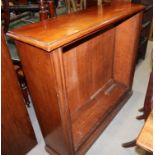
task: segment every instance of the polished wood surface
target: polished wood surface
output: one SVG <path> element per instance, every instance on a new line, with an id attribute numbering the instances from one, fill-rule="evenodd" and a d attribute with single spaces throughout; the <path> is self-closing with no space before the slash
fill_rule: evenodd
<path id="1" fill-rule="evenodd" d="M 80 45 L 74 45 L 75 47 L 68 50 L 64 48 L 63 58 L 64 62 L 64 68 L 66 79 L 66 84 L 69 103 L 68 102 L 71 114 L 72 115 L 82 107 L 89 102 L 88 100 L 89 96 L 91 101 L 95 95 L 95 93 L 101 89 L 106 83 L 112 79 L 112 77 L 113 59 L 111 59 L 114 55 L 114 36 L 115 30 L 114 28 L 110 30 L 109 31 L 97 33 L 96 35 L 85 39 L 80 42 Z M 102 68 L 108 68 L 104 70 Z M 107 46 L 104 45 L 106 44 Z"/>
<path id="2" fill-rule="evenodd" d="M 37 144 L 33 129 L 32 128 L 25 105 L 21 90 L 20 89 L 19 85 L 10 56 L 7 48 L 6 43 L 3 32 L 2 34 L 1 52 L 2 68 L 2 74 L 1 78 L 2 78 L 1 84 L 2 84 L 1 90 L 2 90 L 1 94 L 2 100 L 1 99 L 2 111 L 2 120 L 1 118 L 2 124 L 2 154 L 5 155 L 15 155 L 19 154 L 20 155 L 24 155 L 29 151 Z"/>
<path id="3" fill-rule="evenodd" d="M 132 86 L 134 70 L 135 68 L 135 63 L 137 56 L 137 50 L 139 41 L 140 29 L 141 31 L 139 23 L 141 23 L 142 18 L 142 14 L 138 14 L 134 16 L 134 17 L 127 20 L 118 26 L 116 28 L 115 36 L 116 34 L 115 43 L 115 47 L 114 66 L 114 78 L 118 81 L 119 81 L 128 87 L 130 87 Z M 124 73 L 126 74 L 121 74 Z"/>
<path id="4" fill-rule="evenodd" d="M 112 82 L 112 85 L 117 85 L 111 91 L 109 95 L 106 94 L 107 88 L 104 89 L 101 96 L 101 94 L 100 94 L 92 101 L 88 104 L 90 105 L 85 106 L 81 109 L 78 112 L 74 118 L 72 126 L 73 133 L 73 137 L 75 150 L 79 150 L 78 149 L 82 143 L 84 143 L 91 134 L 92 133 L 93 133 L 99 124 L 105 119 L 108 114 L 113 108 L 117 106 L 119 101 L 122 97 L 127 91 L 127 88 L 124 86 L 116 82 Z"/>
<path id="5" fill-rule="evenodd" d="M 17 42 L 18 46 L 17 47 L 20 52 L 19 54 L 20 56 L 21 61 L 23 65 L 23 69 L 27 80 L 28 85 L 33 102 L 42 132 L 45 138 L 46 143 L 50 148 L 54 148 L 54 150 L 60 154 L 64 154 L 65 155 L 72 154 L 68 151 L 71 150 L 67 148 L 66 141 L 64 135 L 69 135 L 66 137 L 71 137 L 70 129 L 69 129 L 65 127 L 70 125 L 69 119 L 70 121 L 69 116 L 64 117 L 66 116 L 64 115 L 69 115 L 69 111 L 68 113 L 66 107 L 64 104 L 65 102 L 62 95 L 61 99 L 59 96 L 63 93 L 57 94 L 59 93 L 58 91 L 62 89 L 58 87 L 57 89 L 57 84 L 54 66 L 53 65 L 57 66 L 58 61 L 56 57 L 54 62 L 53 57 L 54 52 L 52 53 L 46 53 L 42 50 L 21 42 Z M 65 107 L 64 111 L 59 111 L 60 106 Z M 59 71 L 58 70 L 57 77 L 57 78 L 61 78 Z M 61 118 L 65 120 L 62 122 Z M 29 51 L 30 52 L 25 52 L 25 51 Z M 62 123 L 66 123 L 67 124 L 62 124 Z M 69 138 L 67 138 L 68 142 Z M 73 142 L 69 142 L 67 143 L 71 143 Z M 65 134 L 64 132 L 66 129 Z M 71 145 L 73 144 L 68 144 Z M 60 86 L 61 87 L 61 83 Z"/>
<path id="6" fill-rule="evenodd" d="M 84 142 L 80 147 L 81 148 L 77 150 L 77 154 L 80 155 L 82 155 L 86 153 L 87 151 L 96 140 L 100 135 L 100 133 L 101 135 L 103 131 L 109 124 L 119 111 L 129 98 L 132 94 L 132 92 L 128 92 L 117 102 L 120 104 L 118 104 L 111 109 L 111 112 L 106 113 L 109 114 L 105 117 L 104 122 L 103 121 L 100 125 L 99 123 L 97 127 L 95 130 L 87 139 L 88 140 Z"/>
<path id="7" fill-rule="evenodd" d="M 141 23 L 143 6 L 133 5 L 129 3 L 123 3 L 118 5 L 114 4 L 92 9 L 75 14 L 71 14 L 63 16 L 52 21 L 50 20 L 26 27 L 14 30 L 8 34 L 11 36 L 16 36 L 16 43 L 24 71 L 37 115 L 46 144 L 46 150 L 51 153 L 52 152 L 63 155 L 80 155 L 85 153 L 114 117 L 121 108 L 132 93 L 131 87 L 134 73 L 136 53 L 138 44 L 138 39 L 140 31 L 139 27 Z M 32 29 L 34 32 L 34 28 L 38 30 L 38 35 L 33 33 L 33 37 L 29 35 L 29 40 L 36 41 L 31 43 L 27 41 L 28 35 L 32 34 Z M 57 25 L 58 29 L 52 29 L 52 24 L 53 25 L 58 24 L 58 20 L 60 25 Z M 130 5 L 131 10 L 125 14 L 125 5 L 128 9 Z M 51 26 L 46 29 L 40 27 L 44 22 L 46 26 Z M 86 19 L 86 25 L 78 19 L 79 17 L 83 20 Z M 59 42 L 56 47 L 53 38 L 57 38 L 56 42 Z M 80 30 L 75 34 L 75 27 Z M 103 10 L 107 10 L 111 11 L 106 14 Z M 24 36 L 18 38 L 20 32 Z M 42 39 L 36 43 L 37 38 Z M 41 45 L 45 44 L 47 48 L 45 48 Z M 73 17 L 77 17 L 72 22 Z M 47 40 L 52 44 L 47 44 Z M 52 48 L 57 48 L 49 52 Z M 94 22 L 90 20 L 94 18 Z M 123 44 L 119 44 L 121 40 Z M 134 35 L 129 35 L 134 32 Z M 26 31 L 21 32 L 22 29 Z"/>
<path id="8" fill-rule="evenodd" d="M 143 128 L 140 134 L 139 135 L 139 136 L 136 142 L 138 146 L 139 146 L 148 151 L 154 152 L 153 151 L 153 112 L 151 112 L 147 119 Z"/>
<path id="9" fill-rule="evenodd" d="M 74 13 L 67 15 L 61 16 L 51 20 L 46 20 L 42 22 L 32 24 L 14 30 L 8 33 L 8 35 L 16 39 L 33 45 L 46 50 L 51 52 L 51 50 L 67 44 L 78 39 L 79 38 L 88 35 L 88 34 L 98 30 L 106 27 L 130 16 L 145 8 L 141 5 L 132 4 L 127 2 L 125 3 L 120 3 L 108 4 L 98 7 L 91 8 L 86 10 L 75 13 Z"/>

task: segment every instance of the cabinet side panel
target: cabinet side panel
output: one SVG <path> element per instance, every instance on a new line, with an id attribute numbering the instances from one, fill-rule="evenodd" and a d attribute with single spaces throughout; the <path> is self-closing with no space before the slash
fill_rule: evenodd
<path id="1" fill-rule="evenodd" d="M 2 63 L 1 70 L 2 68 L 1 85 L 1 95 L 2 116 L 1 120 L 2 133 L 2 152 L 0 152 L 4 155 L 24 155 L 29 151 L 37 144 L 33 129 L 31 125 L 30 120 L 27 113 L 24 101 L 21 90 L 20 89 L 14 69 L 6 44 L 4 37 L 5 36 L 2 36 L 1 45 L 2 48 L 1 53 Z"/>
<path id="2" fill-rule="evenodd" d="M 17 41 L 17 47 L 19 51 L 19 54 L 23 68 L 26 78 L 32 99 L 34 106 L 38 119 L 43 135 L 45 139 L 45 142 L 47 146 L 60 154 L 62 154 L 66 155 L 68 150 L 67 149 L 66 142 L 64 136 L 62 125 L 62 124 L 58 102 L 56 87 L 55 75 L 53 66 L 52 59 L 51 60 L 52 55 L 40 49 L 27 44 L 22 43 Z"/>
<path id="3" fill-rule="evenodd" d="M 114 64 L 114 79 L 124 84 L 129 87 L 131 87 L 133 79 L 134 72 L 135 66 L 135 62 L 137 54 L 138 42 L 139 42 L 140 26 L 142 18 L 142 13 L 139 13 L 134 16 L 130 18 L 116 27 L 115 49 Z"/>

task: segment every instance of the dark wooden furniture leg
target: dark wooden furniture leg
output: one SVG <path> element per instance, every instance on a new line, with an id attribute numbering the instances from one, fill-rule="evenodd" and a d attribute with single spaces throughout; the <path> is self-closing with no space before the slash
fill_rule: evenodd
<path id="1" fill-rule="evenodd" d="M 145 118 L 145 115 L 143 114 L 136 117 L 137 120 L 141 120 Z"/>
<path id="2" fill-rule="evenodd" d="M 122 144 L 122 148 L 123 146 L 124 148 L 136 146 L 136 139 L 133 140 L 129 142 L 125 143 Z"/>
<path id="3" fill-rule="evenodd" d="M 136 117 L 137 120 L 141 120 L 145 118 L 145 115 L 143 114 Z M 144 108 L 145 107 L 141 108 L 137 111 L 142 112 L 144 113 Z"/>
<path id="4" fill-rule="evenodd" d="M 52 0 L 48 1 L 48 6 L 50 18 L 54 17 L 56 15 L 55 8 L 54 1 L 50 1 Z"/>
<path id="5" fill-rule="evenodd" d="M 30 107 L 30 103 L 28 95 L 28 91 L 25 78 L 22 71 L 20 61 L 14 60 L 12 60 L 14 64 L 19 66 L 18 67 L 16 70 L 15 68 L 17 75 L 20 86 L 21 87 L 25 102 L 28 107 Z M 2 0 L 3 4 L 3 9 L 2 18 L 4 21 L 4 32 L 6 33 L 8 31 L 9 27 L 10 18 L 9 5 L 9 1 L 7 0 Z"/>
<path id="6" fill-rule="evenodd" d="M 148 116 L 151 111 L 152 107 L 152 103 L 151 100 L 152 102 L 153 90 L 153 73 L 152 71 L 149 79 L 149 82 L 147 90 L 145 99 L 144 106 L 145 107 L 141 108 L 141 111 L 143 111 L 143 114 L 139 116 L 136 117 L 136 119 L 141 120 L 141 119 L 145 119 L 146 120 Z"/>
<path id="7" fill-rule="evenodd" d="M 7 0 L 2 0 L 3 4 L 4 10 L 2 14 L 2 18 L 4 21 L 4 32 L 6 33 L 7 32 L 9 28 L 10 18 L 9 5 L 9 1 Z"/>
<path id="8" fill-rule="evenodd" d="M 152 102 L 153 88 L 153 73 L 152 71 L 149 79 L 149 82 L 146 94 L 144 105 L 144 107 L 139 110 L 144 111 L 144 114 L 136 117 L 136 119 L 141 120 L 141 119 L 145 119 L 146 120 L 151 111 L 152 107 L 151 102 L 152 104 L 151 100 Z M 131 147 L 136 146 L 136 139 L 129 142 L 125 143 L 122 144 L 122 147 Z"/>
<path id="9" fill-rule="evenodd" d="M 22 70 L 22 67 L 20 61 L 13 61 L 15 70 L 17 75 L 18 81 L 20 85 L 24 99 L 25 103 L 27 106 L 28 107 L 30 107 L 31 101 L 30 103 L 29 97 L 29 93 L 26 80 L 24 74 Z"/>
<path id="10" fill-rule="evenodd" d="M 40 21 L 45 20 L 48 18 L 48 11 L 46 10 L 45 1 L 44 0 L 40 0 L 40 9 L 39 13 L 40 17 Z"/>
<path id="11" fill-rule="evenodd" d="M 143 107 L 138 110 L 140 112 L 144 112 L 144 107 Z"/>
<path id="12" fill-rule="evenodd" d="M 153 72 L 152 70 L 149 80 L 149 82 L 146 95 L 144 105 L 144 112 L 145 118 L 144 119 L 146 120 L 150 113 L 152 109 L 152 105 L 153 107 L 152 103 L 153 91 Z"/>

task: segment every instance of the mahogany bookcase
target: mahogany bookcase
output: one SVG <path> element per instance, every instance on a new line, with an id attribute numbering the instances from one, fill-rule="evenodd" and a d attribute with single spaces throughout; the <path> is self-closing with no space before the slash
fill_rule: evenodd
<path id="1" fill-rule="evenodd" d="M 21 61 L 33 102 L 45 141 L 46 145 L 46 150 L 50 153 L 65 155 L 84 154 L 102 132 L 123 105 L 132 94 L 132 84 L 134 73 L 138 42 L 139 42 L 140 27 L 144 6 L 127 2 L 121 3 L 116 3 L 105 4 L 98 7 L 93 7 L 86 10 L 61 16 L 54 19 L 44 21 L 32 24 L 15 29 L 8 33 L 9 36 L 15 39 Z"/>

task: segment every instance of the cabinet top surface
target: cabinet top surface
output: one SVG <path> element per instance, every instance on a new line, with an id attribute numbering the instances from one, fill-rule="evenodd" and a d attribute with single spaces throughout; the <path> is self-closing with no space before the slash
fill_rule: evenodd
<path id="1" fill-rule="evenodd" d="M 48 51 L 61 47 L 71 42 L 87 35 L 100 29 L 106 28 L 106 27 L 111 25 L 118 21 L 122 20 L 144 9 L 145 8 L 141 5 L 137 4 L 133 4 L 129 2 L 124 2 L 118 3 L 119 2 L 116 3 L 104 4 L 100 6 L 93 7 L 85 10 L 57 17 L 53 19 L 51 19 L 36 23 L 27 25 L 19 28 L 17 28 L 8 32 L 8 36 L 15 38 L 15 39 L 35 46 L 45 50 Z"/>

